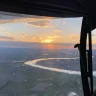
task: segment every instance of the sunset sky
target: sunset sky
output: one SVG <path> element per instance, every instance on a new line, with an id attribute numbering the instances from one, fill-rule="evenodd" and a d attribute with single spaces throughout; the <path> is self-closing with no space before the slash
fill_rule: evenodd
<path id="1" fill-rule="evenodd" d="M 19 16 L 18 15 L 14 16 L 6 15 L 0 15 L 0 41 L 10 41 L 8 42 L 12 41 L 25 42 L 32 42 L 49 43 L 79 43 L 79 39 L 80 33 L 81 28 L 82 18 L 58 18 L 46 17 L 30 16 L 23 15 Z M 95 36 L 96 38 L 95 34 L 95 30 L 93 33 L 93 42 L 94 44 L 96 43 Z"/>

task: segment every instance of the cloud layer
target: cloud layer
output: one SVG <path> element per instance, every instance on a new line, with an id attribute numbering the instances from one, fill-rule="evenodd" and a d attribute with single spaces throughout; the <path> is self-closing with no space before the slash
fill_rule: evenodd
<path id="1" fill-rule="evenodd" d="M 14 38 L 13 37 L 5 36 L 0 36 L 0 40 L 14 40 Z"/>
<path id="2" fill-rule="evenodd" d="M 21 23 L 19 22 L 24 23 L 30 26 L 36 27 L 45 28 L 52 27 L 52 25 L 50 25 L 50 21 L 52 18 L 53 17 L 48 17 L 34 16 L 21 15 L 19 16 L 15 14 L 16 15 L 12 16 L 7 14 L 8 15 L 2 15 L 1 13 L 0 18 L 0 24 L 13 23 Z"/>
<path id="3" fill-rule="evenodd" d="M 56 30 L 58 29 L 54 30 L 54 32 L 58 33 L 62 31 L 60 30 Z"/>
<path id="4" fill-rule="evenodd" d="M 39 21 L 27 22 L 26 25 L 37 27 L 44 28 L 48 28 L 53 26 L 50 25 L 50 21 L 48 20 L 41 20 L 43 21 Z"/>
<path id="5" fill-rule="evenodd" d="M 69 34 L 69 38 L 76 39 L 78 39 L 79 41 L 80 37 L 79 34 Z"/>

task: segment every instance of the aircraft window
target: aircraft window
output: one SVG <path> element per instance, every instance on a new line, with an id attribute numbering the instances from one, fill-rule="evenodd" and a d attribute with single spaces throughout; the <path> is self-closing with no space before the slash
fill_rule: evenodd
<path id="1" fill-rule="evenodd" d="M 93 50 L 92 55 L 92 59 L 93 63 L 92 61 L 93 65 L 93 86 L 95 91 L 96 89 L 96 29 L 92 31 L 92 52 Z"/>
<path id="2" fill-rule="evenodd" d="M 11 14 L 5 13 L 7 14 L 0 14 L 0 96 L 53 96 L 83 96 L 82 86 L 81 81 L 80 73 L 79 60 L 79 53 L 77 49 L 74 49 L 74 45 L 79 42 L 80 31 L 81 29 L 82 18 L 57 18 L 49 17 L 31 16 L 25 15 Z"/>

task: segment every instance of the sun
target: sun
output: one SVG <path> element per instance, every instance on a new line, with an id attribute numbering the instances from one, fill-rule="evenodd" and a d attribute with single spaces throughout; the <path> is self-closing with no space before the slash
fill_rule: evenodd
<path id="1" fill-rule="evenodd" d="M 41 41 L 43 43 L 50 43 L 54 40 L 50 39 L 46 39 Z"/>

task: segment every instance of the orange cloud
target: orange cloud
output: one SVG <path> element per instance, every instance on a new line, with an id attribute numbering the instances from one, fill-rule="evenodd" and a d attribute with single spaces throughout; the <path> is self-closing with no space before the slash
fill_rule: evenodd
<path id="1" fill-rule="evenodd" d="M 51 39 L 58 38 L 60 36 L 46 36 Z"/>
<path id="2" fill-rule="evenodd" d="M 41 21 L 37 21 L 31 22 L 27 22 L 26 25 L 37 27 L 42 28 L 47 28 L 52 27 L 54 26 L 50 25 L 50 21 L 48 20 L 43 20 Z"/>
<path id="3" fill-rule="evenodd" d="M 21 37 L 28 37 L 28 34 L 20 34 Z"/>
<path id="4" fill-rule="evenodd" d="M 59 36 L 48 36 L 46 37 L 41 39 L 40 42 L 45 43 L 50 43 L 56 40 L 56 38 L 59 38 Z"/>
<path id="5" fill-rule="evenodd" d="M 10 41 L 15 39 L 13 37 L 5 36 L 0 36 L 0 40 L 3 41 L 1 40 L 6 41 L 7 40 L 8 41 L 9 40 Z"/>
<path id="6" fill-rule="evenodd" d="M 46 40 L 41 40 L 41 43 L 50 43 L 54 40 L 50 39 L 44 39 Z"/>
<path id="7" fill-rule="evenodd" d="M 62 31 L 60 30 L 54 30 L 54 32 L 58 32 L 57 33 Z"/>
<path id="8" fill-rule="evenodd" d="M 37 16 L 33 15 L 26 15 L 20 14 L 22 15 L 18 14 L 13 14 L 15 13 L 11 14 L 10 14 L 6 12 L 7 13 L 1 12 L 0 13 L 1 13 L 0 16 L 0 24 L 11 23 L 16 23 L 21 22 L 25 23 L 30 22 L 41 21 L 46 20 L 44 21 L 54 19 L 51 17 Z"/>
<path id="9" fill-rule="evenodd" d="M 63 22 L 63 24 L 66 24 L 66 22 Z"/>
<path id="10" fill-rule="evenodd" d="M 80 38 L 79 34 L 69 34 L 69 38 L 75 39 L 79 39 Z"/>

